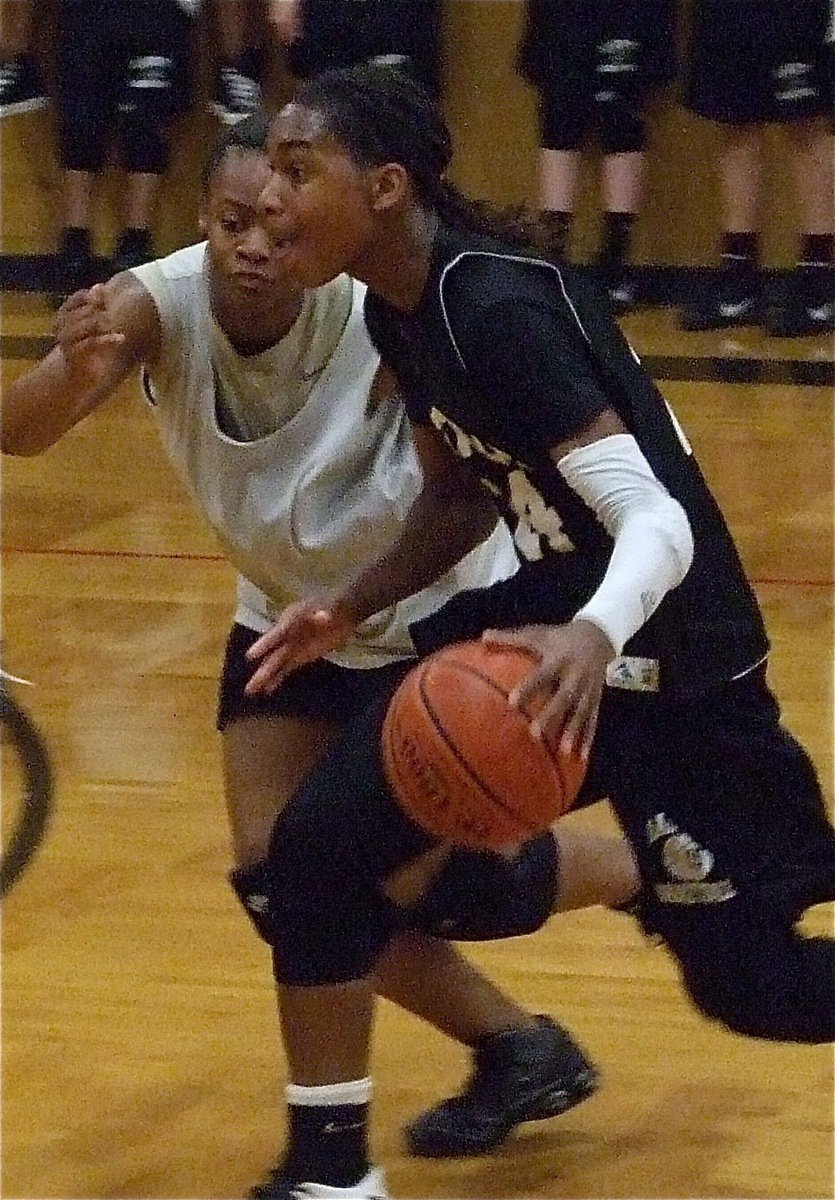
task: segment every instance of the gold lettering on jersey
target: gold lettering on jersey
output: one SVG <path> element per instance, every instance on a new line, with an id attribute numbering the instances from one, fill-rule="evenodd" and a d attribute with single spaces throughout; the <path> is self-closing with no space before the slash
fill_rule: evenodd
<path id="1" fill-rule="evenodd" d="M 524 466 L 506 452 L 483 441 L 475 435 L 469 434 L 436 408 L 429 413 L 432 423 L 459 457 L 470 460 L 481 481 L 495 498 L 510 527 L 518 551 L 527 561 L 537 561 L 543 557 L 546 544 L 551 551 L 562 552 L 573 550 L 574 546 L 565 532 L 558 511 L 548 504 L 531 481 Z"/>
<path id="2" fill-rule="evenodd" d="M 720 880 L 716 882 L 694 882 L 665 884 L 661 883 L 655 885 L 655 893 L 663 903 L 689 905 L 722 903 L 735 897 L 738 893 L 729 880 Z"/>

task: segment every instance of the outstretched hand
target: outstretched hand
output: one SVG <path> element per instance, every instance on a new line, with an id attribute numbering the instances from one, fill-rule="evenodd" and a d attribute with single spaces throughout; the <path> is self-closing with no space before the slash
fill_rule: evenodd
<path id="1" fill-rule="evenodd" d="M 357 625 L 357 621 L 337 605 L 311 601 L 299 601 L 288 606 L 270 630 L 255 642 L 247 653 L 247 658 L 258 665 L 245 688 L 246 694 L 251 695 L 274 692 L 290 672 L 340 647 L 354 631 Z"/>
<path id="2" fill-rule="evenodd" d="M 125 334 L 116 327 L 113 312 L 104 288 L 100 283 L 75 293 L 62 304 L 55 317 L 54 330 L 56 341 L 74 378 L 85 387 L 93 387 L 107 376 L 113 361 L 112 350 L 125 342 Z"/>
<path id="3" fill-rule="evenodd" d="M 545 701 L 531 722 L 532 732 L 567 753 L 578 753 L 585 762 L 589 759 L 608 664 L 616 655 L 607 637 L 598 626 L 589 621 L 577 620 L 562 626 L 533 625 L 510 631 L 486 631 L 482 639 L 490 645 L 519 647 L 528 650 L 540 661 L 511 694 L 509 703 L 522 710 L 533 700 Z"/>

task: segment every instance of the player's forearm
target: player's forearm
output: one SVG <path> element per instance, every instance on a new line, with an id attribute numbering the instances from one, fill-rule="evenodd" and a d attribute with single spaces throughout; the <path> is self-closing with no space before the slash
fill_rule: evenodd
<path id="1" fill-rule="evenodd" d="M 430 585 L 449 571 L 467 554 L 486 539 L 496 525 L 497 513 L 488 499 L 477 494 L 453 497 L 422 493 L 413 505 L 401 534 L 380 559 L 357 575 L 340 595 L 338 606 L 359 622 Z"/>
<path id="2" fill-rule="evenodd" d="M 0 452 L 12 455 L 31 456 L 42 452 L 59 440 L 64 434 L 87 415 L 104 399 L 107 392 L 93 386 L 85 387 L 72 380 L 59 352 L 54 350 L 31 370 L 13 382 L 4 392 L 0 422 Z"/>

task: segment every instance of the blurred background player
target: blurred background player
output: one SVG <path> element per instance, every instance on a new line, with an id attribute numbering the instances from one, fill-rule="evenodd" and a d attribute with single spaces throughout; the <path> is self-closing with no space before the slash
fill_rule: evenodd
<path id="1" fill-rule="evenodd" d="M 187 63 L 192 33 L 191 7 L 176 0 L 64 0 L 56 12 L 57 97 L 63 224 L 54 290 L 65 295 L 94 282 L 96 270 L 93 253 L 92 236 L 96 184 L 105 167 L 112 147 L 122 174 L 121 227 L 110 267 L 115 273 L 153 258 L 152 221 L 160 180 L 169 163 L 169 128 L 185 107 L 187 99 Z"/>
<path id="2" fill-rule="evenodd" d="M 835 330 L 835 287 L 833 283 L 833 208 L 832 67 L 826 38 L 830 17 L 827 0 L 804 0 L 799 4 L 787 4 L 782 0 L 695 0 L 692 11 L 686 103 L 695 113 L 719 125 L 721 142 L 717 170 L 721 187 L 723 222 L 721 266 L 716 283 L 703 295 L 695 297 L 682 314 L 683 329 L 702 330 L 760 323 L 772 336 L 806 336 Z M 764 138 L 768 124 L 781 125 L 797 200 L 800 252 L 794 270 L 767 296 L 760 270 L 760 230 L 765 208 L 762 183 Z"/>
<path id="3" fill-rule="evenodd" d="M 528 0 L 524 33 L 516 55 L 520 73 L 539 93 L 539 201 L 548 231 L 549 253 L 559 259 L 567 256 L 582 149 L 596 136 L 602 152 L 603 237 L 597 263 L 616 309 L 625 312 L 636 302 L 635 284 L 629 265 L 631 238 L 639 206 L 647 135 L 644 115 L 654 90 L 673 79 L 674 69 L 674 0 L 588 0 L 580 5 L 571 0 Z"/>
<path id="4" fill-rule="evenodd" d="M 36 54 L 33 49 L 33 24 L 35 0 L 3 0 L 0 4 L 0 118 L 44 108 L 48 102 Z"/>
<path id="5" fill-rule="evenodd" d="M 405 56 L 409 61 L 409 69 L 433 94 L 438 94 L 441 86 L 441 44 L 442 0 L 271 0 L 271 13 L 280 38 L 286 47 L 288 67 L 295 76 L 304 79 L 327 69 L 350 65 L 379 56 Z"/>

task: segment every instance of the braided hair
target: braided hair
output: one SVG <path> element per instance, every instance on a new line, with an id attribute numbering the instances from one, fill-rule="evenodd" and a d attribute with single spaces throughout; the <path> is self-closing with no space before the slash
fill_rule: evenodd
<path id="1" fill-rule="evenodd" d="M 453 155 L 451 132 L 431 95 L 399 65 L 372 60 L 352 67 L 326 71 L 304 83 L 297 92 L 293 103 L 319 113 L 328 133 L 341 143 L 359 167 L 369 167 L 396 161 L 408 171 L 418 201 L 448 226 L 498 238 L 515 246 L 542 253 L 544 236 L 536 217 L 522 209 L 505 209 L 467 197 L 445 176 Z"/>

